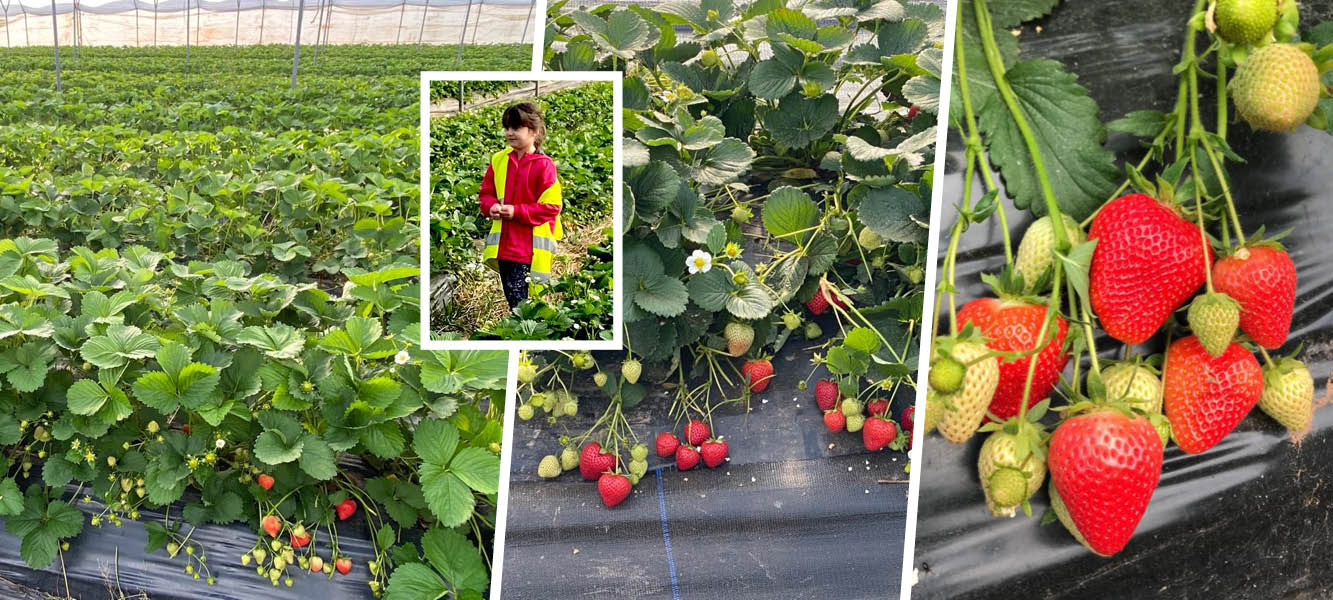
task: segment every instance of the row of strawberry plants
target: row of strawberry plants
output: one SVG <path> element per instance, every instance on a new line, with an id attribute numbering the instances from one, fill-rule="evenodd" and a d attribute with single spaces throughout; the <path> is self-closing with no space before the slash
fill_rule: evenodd
<path id="1" fill-rule="evenodd" d="M 578 412 L 579 399 L 572 390 L 593 388 L 607 403 L 591 428 L 560 437 L 560 448 L 537 467 L 544 478 L 578 466 L 586 479 L 598 480 L 602 500 L 611 507 L 625 500 L 646 469 L 648 451 L 626 416 L 659 385 L 671 380 L 669 413 L 683 433 L 660 432 L 656 451 L 683 469 L 721 465 L 732 450 L 712 416 L 728 404 L 749 407 L 752 394 L 762 394 L 775 374 L 770 358 L 800 332 L 814 343 L 809 357 L 832 375 L 815 386 L 816 401 L 831 436 L 851 429 L 870 451 L 905 445 L 888 405 L 895 395 L 911 396 L 921 307 L 934 120 L 915 116 L 936 111 L 941 52 L 929 42 L 942 31 L 943 13 L 937 5 L 881 3 L 871 7 L 784 7 L 764 2 L 741 7 L 728 2 L 647 7 L 609 5 L 571 10 L 561 1 L 548 8 L 547 65 L 564 70 L 609 69 L 625 71 L 625 316 L 627 352 L 617 365 L 584 353 L 536 355 L 520 365 L 521 419 L 544 411 L 548 425 Z M 837 329 L 826 334 L 798 308 L 803 302 L 812 317 L 832 312 Z M 676 26 L 690 27 L 691 36 L 677 36 Z M 594 387 L 580 381 L 590 373 Z"/>

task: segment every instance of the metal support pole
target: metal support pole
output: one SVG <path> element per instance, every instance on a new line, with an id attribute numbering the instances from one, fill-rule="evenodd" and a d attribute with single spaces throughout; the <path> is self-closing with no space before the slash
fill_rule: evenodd
<path id="1" fill-rule="evenodd" d="M 325 14 L 324 8 L 325 4 L 325 0 L 319 0 L 319 4 L 317 9 L 318 13 L 316 21 L 316 36 L 314 44 L 314 49 L 312 65 L 317 67 L 320 50 L 320 38 L 322 33 Z"/>
<path id="2" fill-rule="evenodd" d="M 466 26 L 470 17 L 470 12 L 472 4 L 472 0 L 468 0 L 468 4 L 463 27 L 462 35 L 460 35 L 460 41 L 457 56 L 457 67 L 461 67 L 461 61 L 463 57 L 463 52 L 466 33 Z"/>
<path id="3" fill-rule="evenodd" d="M 527 19 L 525 21 L 523 33 L 519 43 L 526 41 L 526 36 L 530 25 L 532 21 L 534 11 L 536 4 L 536 0 L 532 0 L 530 4 L 530 8 Z"/>
<path id="4" fill-rule="evenodd" d="M 235 30 L 234 47 L 239 46 L 239 24 L 241 11 L 240 0 L 237 0 L 236 8 L 237 12 Z"/>
<path id="5" fill-rule="evenodd" d="M 459 80 L 459 92 L 457 101 L 458 105 L 458 112 L 460 113 L 464 112 L 465 80 Z"/>
<path id="6" fill-rule="evenodd" d="M 300 51 L 300 43 L 304 6 L 305 0 L 299 0 L 299 5 L 298 9 L 296 35 L 294 47 L 294 53 L 291 80 L 291 89 L 295 91 L 299 63 Z"/>
<path id="7" fill-rule="evenodd" d="M 191 14 L 189 0 L 186 0 L 186 7 L 187 11 L 185 28 L 186 48 L 185 63 L 188 69 L 190 58 L 190 20 Z"/>
<path id="8" fill-rule="evenodd" d="M 396 39 L 395 44 L 399 44 L 401 41 L 401 35 L 404 17 L 405 16 L 406 0 L 402 0 L 400 11 L 400 21 L 396 35 Z"/>
<path id="9" fill-rule="evenodd" d="M 322 45 L 324 50 L 327 50 L 327 45 L 331 30 L 331 23 L 332 13 L 334 6 L 333 0 L 328 0 L 327 7 L 328 14 L 325 20 L 323 41 Z"/>
<path id="10" fill-rule="evenodd" d="M 156 48 L 158 45 L 157 24 L 158 22 L 158 0 L 154 0 L 154 27 L 153 31 L 154 47 Z"/>
<path id="11" fill-rule="evenodd" d="M 134 7 L 134 11 L 136 38 L 136 47 L 140 47 L 139 21 L 138 18 L 139 9 L 137 4 L 137 0 L 133 0 Z"/>
<path id="12" fill-rule="evenodd" d="M 4 5 L 5 27 L 6 38 L 7 44 L 7 49 L 12 47 L 10 40 L 9 22 L 8 15 L 8 4 L 0 3 Z"/>
<path id="13" fill-rule="evenodd" d="M 55 0 L 52 0 L 52 19 L 54 47 L 55 72 L 57 92 L 63 91 L 61 79 L 61 72 L 59 50 L 59 43 L 56 5 Z"/>
<path id="14" fill-rule="evenodd" d="M 25 38 L 25 47 L 30 46 L 30 34 L 28 24 L 29 19 L 26 11 L 26 7 L 20 1 L 19 4 L 24 16 Z"/>
<path id="15" fill-rule="evenodd" d="M 420 26 L 418 42 L 417 47 L 420 48 L 424 34 L 424 29 L 425 23 L 428 13 L 430 0 L 427 0 L 423 9 L 423 13 Z"/>
<path id="16" fill-rule="evenodd" d="M 259 44 L 262 45 L 263 41 L 263 35 L 264 23 L 266 19 L 266 8 L 267 0 L 261 0 L 261 20 L 259 32 Z"/>
<path id="17" fill-rule="evenodd" d="M 73 29 L 72 35 L 73 39 L 74 57 L 76 61 L 79 57 L 80 36 L 79 34 L 80 30 L 79 19 L 78 0 L 74 0 L 73 5 L 72 21 Z"/>
<path id="18" fill-rule="evenodd" d="M 476 38 L 482 16 L 482 9 L 484 6 L 484 0 L 479 0 L 478 7 L 478 18 L 477 22 L 474 27 L 472 42 L 474 45 L 476 42 Z M 466 28 L 466 21 L 464 25 Z"/>

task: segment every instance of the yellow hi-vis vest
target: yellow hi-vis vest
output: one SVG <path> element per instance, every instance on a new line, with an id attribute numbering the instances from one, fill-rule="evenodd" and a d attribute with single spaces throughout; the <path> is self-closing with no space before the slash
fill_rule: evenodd
<path id="1" fill-rule="evenodd" d="M 534 280 L 543 281 L 549 280 L 551 273 L 551 267 L 557 240 L 563 239 L 563 230 L 559 214 L 553 221 L 533 227 L 532 232 L 533 256 L 530 268 L 530 275 Z M 498 199 L 503 202 L 505 194 L 508 160 L 513 148 L 507 148 L 492 155 L 491 164 Z M 497 219 L 492 222 L 491 228 L 486 238 L 484 257 L 485 264 L 492 269 L 498 271 L 498 252 L 504 220 Z M 562 206 L 562 188 L 558 179 L 540 195 L 538 202 Z"/>

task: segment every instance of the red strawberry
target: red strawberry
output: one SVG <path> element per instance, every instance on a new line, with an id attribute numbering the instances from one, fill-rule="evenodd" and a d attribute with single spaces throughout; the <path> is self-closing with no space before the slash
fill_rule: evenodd
<path id="1" fill-rule="evenodd" d="M 1212 357 L 1194 335 L 1173 342 L 1167 350 L 1163 376 L 1163 396 L 1165 412 L 1171 426 L 1172 435 L 1183 451 L 1190 453 L 1199 453 L 1208 450 L 1234 429 L 1260 399 L 1264 383 L 1262 371 L 1255 357 L 1237 343 L 1232 342 L 1220 356 Z"/>
<path id="2" fill-rule="evenodd" d="M 613 470 L 616 464 L 616 456 L 609 453 L 603 452 L 599 443 L 592 442 L 584 446 L 580 454 L 579 464 L 580 472 L 585 480 L 597 480 L 602 473 Z"/>
<path id="3" fill-rule="evenodd" d="M 824 411 L 830 410 L 836 405 L 840 395 L 837 383 L 832 380 L 825 380 L 817 381 L 814 391 L 816 402 L 820 409 Z"/>
<path id="4" fill-rule="evenodd" d="M 356 513 L 357 506 L 356 502 L 351 498 L 347 498 L 335 507 L 335 509 L 340 520 L 346 520 Z"/>
<path id="5" fill-rule="evenodd" d="M 747 377 L 749 388 L 753 393 L 759 393 L 764 391 L 768 386 L 769 382 L 773 375 L 774 371 L 770 361 L 766 359 L 754 359 L 745 363 L 742 367 L 742 373 Z"/>
<path id="6" fill-rule="evenodd" d="M 1126 344 L 1137 344 L 1149 338 L 1205 281 L 1205 249 L 1197 226 L 1176 214 L 1172 209 L 1146 194 L 1130 194 L 1111 201 L 1104 205 L 1093 221 L 1087 238 L 1098 240 L 1092 260 L 1090 272 L 1090 298 L 1092 307 L 1106 332 Z M 1211 262 L 1212 251 L 1209 247 L 1206 251 Z"/>
<path id="7" fill-rule="evenodd" d="M 345 575 L 349 573 L 352 568 L 352 562 L 350 558 L 340 558 L 335 561 L 335 569 L 341 574 Z"/>
<path id="8" fill-rule="evenodd" d="M 182 430 L 187 436 L 191 434 L 192 430 L 191 425 L 189 424 L 183 424 L 182 426 Z"/>
<path id="9" fill-rule="evenodd" d="M 1105 557 L 1115 554 L 1127 544 L 1143 515 L 1157 485 L 1161 473 L 1163 454 L 1161 439 L 1147 418 L 1140 415 L 1130 417 L 1113 409 L 1103 409 L 1065 419 L 1056 429 L 1049 442 L 1048 465 L 1054 487 L 1086 544 L 1094 552 Z"/>
<path id="10" fill-rule="evenodd" d="M 686 424 L 684 431 L 684 436 L 691 445 L 698 446 L 708 439 L 711 434 L 711 430 L 707 424 L 700 420 L 695 419 Z"/>
<path id="11" fill-rule="evenodd" d="M 904 408 L 900 414 L 899 422 L 901 423 L 903 430 L 909 434 L 913 431 L 914 421 L 914 405 Z"/>
<path id="12" fill-rule="evenodd" d="M 272 538 L 277 536 L 281 528 L 281 520 L 275 515 L 266 515 L 261 521 L 261 526 L 265 532 L 269 534 Z"/>
<path id="13" fill-rule="evenodd" d="M 822 290 L 820 290 L 809 300 L 805 304 L 812 314 L 817 316 L 822 314 L 827 311 L 830 305 Z"/>
<path id="14" fill-rule="evenodd" d="M 598 492 L 605 506 L 611 508 L 623 502 L 630 494 L 632 490 L 632 485 L 627 477 L 618 473 L 607 472 L 602 474 L 598 480 Z"/>
<path id="15" fill-rule="evenodd" d="M 843 431 L 846 425 L 846 416 L 839 410 L 830 409 L 825 412 L 823 418 L 824 423 L 830 432 L 835 433 Z"/>
<path id="16" fill-rule="evenodd" d="M 866 405 L 867 412 L 871 415 L 884 415 L 888 413 L 889 407 L 889 403 L 885 400 L 881 399 L 877 399 L 870 402 Z"/>
<path id="17" fill-rule="evenodd" d="M 675 455 L 678 470 L 683 471 L 689 470 L 697 466 L 700 460 L 700 454 L 692 447 L 682 443 L 677 449 Z"/>
<path id="18" fill-rule="evenodd" d="M 292 546 L 296 548 L 300 548 L 308 545 L 311 541 L 311 536 L 307 531 L 303 536 L 299 536 L 294 533 L 290 535 L 290 541 Z"/>
<path id="19" fill-rule="evenodd" d="M 711 440 L 704 443 L 700 449 L 700 454 L 705 465 L 710 468 L 714 468 L 723 463 L 728 454 L 729 448 L 727 443 L 722 440 Z"/>
<path id="20" fill-rule="evenodd" d="M 660 432 L 656 438 L 656 451 L 659 457 L 665 457 L 674 454 L 679 445 L 679 441 L 673 433 L 669 432 Z"/>
<path id="21" fill-rule="evenodd" d="M 897 435 L 897 429 L 893 422 L 883 418 L 876 416 L 865 420 L 862 430 L 863 443 L 868 451 L 878 451 L 892 442 Z"/>
<path id="22" fill-rule="evenodd" d="M 1241 303 L 1240 329 L 1260 345 L 1270 349 L 1278 348 L 1285 342 L 1290 330 L 1297 280 L 1294 264 L 1286 251 L 1267 245 L 1240 248 L 1234 255 L 1218 260 L 1213 269 L 1213 279 L 1216 290 L 1232 297 Z"/>
<path id="23" fill-rule="evenodd" d="M 1002 421 L 1016 415 L 1019 410 L 1030 362 L 1037 361 L 1028 402 L 1029 408 L 1046 397 L 1056 384 L 1068 358 L 1063 349 L 1068 327 L 1066 320 L 1057 314 L 1055 320 L 1054 340 L 1049 338 L 1046 346 L 1034 356 L 1009 360 L 1001 359 L 999 365 L 999 380 L 988 410 Z M 1035 348 L 1046 310 L 1046 305 L 1032 304 L 1019 300 L 1004 300 L 993 298 L 980 298 L 967 303 L 958 313 L 958 322 L 960 327 L 970 322 L 979 328 L 989 348 L 1001 351 L 1030 351 Z"/>
<path id="24" fill-rule="evenodd" d="M 271 476 L 267 474 L 260 474 L 257 478 L 258 485 L 267 491 L 271 489 L 275 483 L 275 479 Z"/>
<path id="25" fill-rule="evenodd" d="M 920 107 L 916 105 L 911 105 L 907 114 L 907 119 L 910 120 L 914 119 L 920 112 Z"/>

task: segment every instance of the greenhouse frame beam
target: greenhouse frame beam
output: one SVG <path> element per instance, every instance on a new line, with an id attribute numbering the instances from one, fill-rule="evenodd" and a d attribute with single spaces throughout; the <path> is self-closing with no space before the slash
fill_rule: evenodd
<path id="1" fill-rule="evenodd" d="M 136 43 L 136 47 L 140 47 L 139 19 L 138 18 L 139 8 L 137 4 L 137 0 L 133 0 L 134 7 L 135 21 Z"/>
<path id="2" fill-rule="evenodd" d="M 264 23 L 266 19 L 266 10 L 267 0 L 261 0 L 261 20 L 259 32 L 259 44 L 262 45 L 263 35 Z"/>
<path id="3" fill-rule="evenodd" d="M 10 34 L 8 16 L 8 11 L 9 7 L 7 3 L 0 1 L 0 5 L 4 6 L 5 22 L 5 31 L 6 35 L 7 49 L 12 47 L 10 40 Z"/>
<path id="4" fill-rule="evenodd" d="M 533 17 L 534 12 L 536 3 L 536 0 L 531 0 L 530 7 L 527 19 L 525 22 L 523 33 L 519 43 L 523 43 L 526 39 L 526 36 Z"/>
<path id="5" fill-rule="evenodd" d="M 158 20 L 158 0 L 154 0 L 154 26 L 153 31 L 154 45 L 155 49 L 158 45 L 158 30 L 157 26 Z"/>
<path id="6" fill-rule="evenodd" d="M 456 67 L 461 66 L 461 61 L 463 56 L 463 52 L 466 35 L 466 27 L 470 17 L 470 12 L 472 5 L 472 0 L 468 0 L 467 10 L 464 21 L 462 34 L 460 37 L 460 41 L 457 56 Z"/>
<path id="7" fill-rule="evenodd" d="M 240 0 L 237 0 L 236 5 L 237 9 L 237 13 L 235 29 L 235 34 L 233 47 L 237 47 L 239 44 L 239 25 L 241 10 Z"/>
<path id="8" fill-rule="evenodd" d="M 296 35 L 294 46 L 294 52 L 291 79 L 291 89 L 295 91 L 299 63 L 300 45 L 303 18 L 304 6 L 305 0 L 299 0 L 297 20 Z"/>
<path id="9" fill-rule="evenodd" d="M 318 11 L 318 15 L 316 21 L 316 36 L 314 44 L 314 52 L 312 65 L 317 67 L 320 50 L 320 41 L 324 26 L 325 10 L 325 0 L 319 0 Z"/>
<path id="10" fill-rule="evenodd" d="M 20 7 L 24 15 L 25 35 L 25 47 L 30 46 L 30 34 L 28 26 L 28 16 L 26 12 L 26 7 L 20 1 L 19 3 Z"/>
<path id="11" fill-rule="evenodd" d="M 476 44 L 476 37 L 479 29 L 480 23 L 482 16 L 482 10 L 484 6 L 484 0 L 479 0 L 478 5 L 478 19 L 474 27 L 472 40 L 472 44 Z M 467 22 L 465 21 L 464 25 L 464 29 L 466 29 Z"/>
<path id="12" fill-rule="evenodd" d="M 400 21 L 396 35 L 396 39 L 395 44 L 401 43 L 401 35 L 405 14 L 406 0 L 402 0 L 400 12 Z"/>
<path id="13" fill-rule="evenodd" d="M 423 10 L 423 14 L 421 20 L 419 34 L 417 48 L 420 48 L 424 34 L 424 28 L 427 16 L 428 16 L 429 4 L 430 0 L 426 0 Z M 469 1 L 469 8 L 470 6 L 470 0 Z"/>
<path id="14" fill-rule="evenodd" d="M 186 0 L 185 4 L 187 11 L 185 29 L 186 46 L 185 63 L 188 68 L 190 60 L 190 7 L 189 0 Z"/>
<path id="15" fill-rule="evenodd" d="M 55 0 L 51 0 L 52 10 L 52 20 L 53 32 L 54 50 L 55 72 L 57 93 L 63 91 L 61 77 L 61 72 L 59 50 L 58 27 L 57 21 L 56 6 Z"/>
<path id="16" fill-rule="evenodd" d="M 79 33 L 80 32 L 79 19 L 78 0 L 74 0 L 73 5 L 73 17 L 72 21 L 73 31 L 72 33 L 74 58 L 77 62 L 79 55 L 80 38 Z"/>

